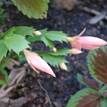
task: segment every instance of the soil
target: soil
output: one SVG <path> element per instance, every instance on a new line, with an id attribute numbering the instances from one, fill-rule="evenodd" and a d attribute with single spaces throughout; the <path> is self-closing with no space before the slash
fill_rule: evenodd
<path id="1" fill-rule="evenodd" d="M 11 97 L 12 99 L 16 99 L 20 98 L 24 96 L 29 99 L 22 107 L 65 107 L 69 98 L 72 95 L 82 88 L 78 81 L 76 77 L 77 73 L 80 73 L 87 72 L 86 59 L 87 52 L 82 53 L 84 54 L 67 56 L 67 58 L 69 62 L 69 72 L 64 71 L 58 68 L 53 68 L 56 75 L 56 79 L 46 74 L 42 74 L 42 73 L 38 75 L 32 74 L 28 72 L 26 76 L 16 89 L 12 91 L 12 95 Z M 87 12 L 79 8 L 79 6 L 84 6 L 95 9 L 96 10 L 101 12 L 107 9 L 107 1 L 105 0 L 81 0 L 81 3 L 75 6 L 73 10 L 71 11 L 66 10 L 57 8 L 51 4 L 49 10 L 47 19 L 41 20 L 28 19 L 27 17 L 23 15 L 13 6 L 12 5 L 6 6 L 6 10 L 8 13 L 8 19 L 6 22 L 7 29 L 8 28 L 12 27 L 10 26 L 22 25 L 33 26 L 38 29 L 47 28 L 50 30 L 61 30 L 67 33 L 71 36 L 75 35 L 79 33 L 85 28 L 87 29 L 84 35 L 87 35 L 96 36 L 104 39 L 107 40 L 107 35 L 106 37 L 107 31 L 107 21 L 104 20 L 99 22 L 96 24 L 92 25 L 88 23 L 89 19 L 93 17 L 94 15 Z M 41 47 L 43 45 L 37 45 L 37 47 Z"/>

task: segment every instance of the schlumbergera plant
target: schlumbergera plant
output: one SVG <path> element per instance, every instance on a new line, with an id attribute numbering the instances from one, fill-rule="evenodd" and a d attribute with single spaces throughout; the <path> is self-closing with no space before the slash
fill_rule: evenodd
<path id="1" fill-rule="evenodd" d="M 0 33 L 0 67 L 1 75 L 4 76 L 5 82 L 2 78 L 0 82 L 2 84 L 7 81 L 8 81 L 8 77 L 7 72 L 5 69 L 6 65 L 11 61 L 11 58 L 15 59 L 20 61 L 27 59 L 27 61 L 33 70 L 39 72 L 37 71 L 42 71 L 47 73 L 50 74 L 55 77 L 55 75 L 51 68 L 50 67 L 47 63 L 48 63 L 53 66 L 57 66 L 64 65 L 64 63 L 68 62 L 65 60 L 65 56 L 70 52 L 70 49 L 66 48 L 62 49 L 56 49 L 55 46 L 54 41 L 64 42 L 68 42 L 67 38 L 67 34 L 62 32 L 63 31 L 49 31 L 46 29 L 40 30 L 38 31 L 33 28 L 34 27 L 20 26 L 16 26 L 18 27 L 13 27 L 8 30 L 8 31 Z M 46 51 L 37 50 L 36 52 L 32 52 L 32 47 L 29 45 L 34 42 L 37 42 L 40 41 L 44 43 L 47 48 L 48 46 L 48 50 Z"/>
<path id="2" fill-rule="evenodd" d="M 89 70 L 89 72 L 94 79 L 94 80 L 91 78 L 87 76 L 78 75 L 79 80 L 81 83 L 86 85 L 87 87 L 77 92 L 76 94 L 72 95 L 66 107 L 107 107 L 107 46 L 102 46 L 102 47 L 95 49 L 89 52 L 87 59 L 87 63 Z"/>
<path id="3" fill-rule="evenodd" d="M 1 75 L 0 84 L 3 84 L 7 82 L 8 80 L 8 74 L 5 68 L 11 61 L 11 59 L 19 60 L 20 62 L 24 62 L 26 59 L 30 66 L 34 71 L 38 72 L 40 71 L 45 72 L 55 77 L 55 75 L 53 71 L 49 65 L 47 64 L 49 64 L 55 67 L 60 67 L 65 70 L 67 70 L 67 68 L 65 64 L 68 63 L 65 57 L 66 56 L 69 54 L 80 54 L 82 51 L 79 49 L 92 49 L 100 47 L 98 46 L 106 45 L 107 43 L 107 42 L 101 39 L 96 37 L 86 36 L 81 36 L 84 32 L 86 30 L 84 30 L 79 34 L 76 36 L 72 37 L 68 37 L 67 34 L 61 31 L 48 31 L 47 29 L 37 30 L 36 29 L 32 27 L 22 26 L 17 26 L 9 29 L 8 31 L 0 33 L 0 71 Z M 38 49 L 40 50 L 33 50 L 31 44 L 37 42 L 41 42 L 48 48 L 45 50 Z M 55 44 L 55 42 L 62 43 L 64 42 L 69 43 L 69 41 L 72 46 L 72 48 L 57 48 Z M 78 44 L 79 48 L 75 45 L 78 41 Z M 85 41 L 88 40 L 88 42 Z M 34 51 L 33 53 L 32 50 Z"/>

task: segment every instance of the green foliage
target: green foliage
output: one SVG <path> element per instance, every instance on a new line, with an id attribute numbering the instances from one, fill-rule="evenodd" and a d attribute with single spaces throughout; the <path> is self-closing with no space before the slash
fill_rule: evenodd
<path id="1" fill-rule="evenodd" d="M 0 2 L 0 26 L 3 25 L 6 17 L 6 13 L 2 6 L 3 5 L 1 1 Z"/>
<path id="2" fill-rule="evenodd" d="M 32 32 L 36 30 L 32 27 L 24 26 L 15 26 L 11 28 L 6 32 L 5 33 L 6 37 L 7 35 L 11 35 L 10 36 L 15 34 L 23 36 L 27 36 L 28 35 L 33 36 L 33 33 Z"/>
<path id="3" fill-rule="evenodd" d="M 7 83 L 8 81 L 8 74 L 6 70 L 4 69 L 3 68 L 0 72 L 0 85 L 3 85 Z"/>
<path id="4" fill-rule="evenodd" d="M 104 47 L 101 47 L 92 51 L 90 51 L 90 53 L 88 55 L 88 60 L 87 60 L 89 71 L 93 77 L 95 79 L 99 82 L 102 82 L 107 83 L 107 46 L 102 46 Z"/>
<path id="5" fill-rule="evenodd" d="M 68 102 L 66 107 L 80 107 L 80 106 L 78 106 L 81 100 L 82 101 L 82 99 L 84 99 L 84 97 L 90 95 L 90 94 L 96 94 L 97 92 L 96 90 L 90 88 L 86 88 L 79 91 L 77 93 L 72 96 L 71 97 L 70 100 Z M 84 107 L 86 107 L 85 104 Z M 81 107 L 83 107 L 82 105 Z M 87 107 L 89 107 L 87 106 Z M 84 103 L 85 103 L 85 102 Z M 91 103 L 91 102 L 90 102 Z M 91 106 L 90 107 L 91 107 Z"/>
<path id="6" fill-rule="evenodd" d="M 87 85 L 84 80 L 84 76 L 83 75 L 78 73 L 77 75 L 77 79 L 80 84 L 83 85 Z"/>
<path id="7" fill-rule="evenodd" d="M 31 27 L 23 26 L 18 26 L 10 28 L 7 32 L 4 32 L 4 33 L 1 39 L 2 39 L 1 44 L 2 49 L 1 54 L 1 59 L 0 57 L 1 61 L 3 57 L 6 56 L 7 52 L 12 50 L 14 52 L 17 54 L 18 54 L 22 51 L 27 48 L 29 48 L 28 44 L 33 41 L 33 42 L 36 41 L 40 41 L 44 42 L 46 46 L 50 47 L 50 50 L 52 50 L 54 47 L 54 43 L 53 43 L 54 41 L 63 42 L 63 41 L 67 42 L 66 37 L 67 35 L 64 33 L 60 31 L 47 31 L 47 29 L 40 30 L 41 34 L 40 36 L 35 35 L 33 32 L 35 32 L 35 29 Z M 51 51 L 48 52 L 39 52 L 40 55 L 50 64 L 54 66 L 58 66 L 60 63 L 64 62 L 66 63 L 67 61 L 65 60 L 65 56 L 70 52 L 68 48 L 67 50 L 66 48 L 64 49 L 60 49 L 56 50 L 56 52 Z M 55 39 L 54 37 L 55 34 Z M 57 39 L 58 37 L 58 41 Z"/>
<path id="8" fill-rule="evenodd" d="M 1 35 L 0 46 L 0 61 L 4 58 L 2 57 L 6 57 L 7 53 L 7 52 L 12 50 L 13 51 L 17 54 L 18 54 L 25 49 L 29 47 L 28 44 L 30 43 L 26 40 L 25 36 L 28 35 L 32 36 L 33 34 L 32 33 L 34 30 L 35 29 L 31 27 L 21 26 L 16 26 L 18 27 L 13 27 L 11 28 L 7 31 L 2 34 L 4 35 Z"/>
<path id="9" fill-rule="evenodd" d="M 100 92 L 97 90 L 95 90 L 91 88 L 86 88 L 84 89 L 83 89 L 79 91 L 71 97 L 69 101 L 68 102 L 68 103 L 66 107 L 106 107 L 107 105 L 107 97 L 105 97 L 98 93 Z"/>
<path id="10" fill-rule="evenodd" d="M 34 29 L 32 27 L 20 26 L 21 27 L 17 26 L 19 27 L 14 27 L 9 29 L 8 31 L 4 33 L 4 37 L 3 40 L 5 44 L 9 51 L 11 51 L 11 50 L 15 52 L 17 54 L 18 54 L 23 50 L 29 47 L 28 44 L 30 43 L 26 40 L 25 35 L 32 35 L 32 33 Z"/>
<path id="11" fill-rule="evenodd" d="M 63 61 L 63 63 L 67 63 L 66 58 L 65 60 L 65 56 L 69 53 L 69 49 L 60 49 L 55 52 L 38 52 L 41 57 L 43 57 L 43 59 L 51 65 L 55 67 L 58 67 Z"/>
<path id="12" fill-rule="evenodd" d="M 59 31 L 48 31 L 44 34 L 45 36 L 45 37 L 51 41 L 56 41 L 63 42 L 67 42 L 67 34 L 63 33 L 65 32 Z"/>
<path id="13" fill-rule="evenodd" d="M 0 41 L 0 85 L 2 85 L 6 83 L 7 83 L 8 79 L 8 74 L 6 70 L 5 71 L 5 66 L 6 68 L 8 61 L 9 63 L 8 58 L 9 57 L 11 56 L 9 55 L 15 55 L 12 53 L 14 52 L 19 55 L 20 52 L 27 48 L 29 48 L 28 44 L 30 43 L 26 40 L 26 36 L 28 35 L 33 36 L 32 32 L 35 30 L 34 28 L 25 26 L 16 26 L 18 27 L 13 27 L 8 30 L 9 31 L 4 32 L 3 31 L 1 35 L 0 33 L 0 38 L 1 36 Z M 11 57 L 14 57 L 12 56 Z"/>
<path id="14" fill-rule="evenodd" d="M 52 48 L 54 47 L 54 43 L 53 42 L 49 40 L 48 40 L 44 35 L 40 37 L 40 39 L 47 47 Z"/>
<path id="15" fill-rule="evenodd" d="M 87 87 L 92 88 L 98 90 L 99 89 L 99 85 L 96 81 L 91 78 L 90 79 L 87 75 L 83 75 L 79 74 L 78 73 L 77 78 L 81 85 L 85 85 Z"/>
<path id="16" fill-rule="evenodd" d="M 11 36 L 7 36 L 4 38 L 4 42 L 6 46 L 9 50 L 9 51 L 13 50 L 16 54 L 20 54 L 18 53 L 29 47 L 28 44 L 30 42 L 26 41 L 25 37 L 19 35 L 15 35 L 15 34 Z"/>
<path id="17" fill-rule="evenodd" d="M 47 46 L 49 50 L 47 52 L 41 51 L 37 51 L 38 54 L 48 63 L 53 66 L 58 67 L 63 63 L 67 63 L 65 56 L 67 56 L 70 52 L 71 51 L 67 48 L 61 49 L 56 49 L 54 45 L 54 41 L 57 41 L 61 43 L 66 42 L 67 42 L 67 34 L 64 33 L 60 31 L 49 31 L 46 29 L 40 30 L 39 32 L 35 29 L 31 27 L 23 26 L 16 26 L 11 28 L 7 31 L 0 34 L 0 64 L 4 66 L 3 69 L 1 66 L 0 73 L 2 74 L 2 78 L 3 76 L 5 77 L 1 79 L 3 80 L 0 80 L 0 84 L 3 84 L 7 82 L 3 81 L 7 79 L 4 79 L 8 77 L 7 71 L 5 69 L 4 63 L 1 62 L 5 59 L 7 59 L 4 57 L 13 57 L 17 59 L 23 63 L 25 60 L 25 58 L 23 54 L 23 50 L 27 48 L 30 48 L 30 44 L 33 42 L 38 42 L 36 41 L 42 42 Z"/>
<path id="18" fill-rule="evenodd" d="M 42 29 L 44 30 L 40 30 L 41 34 L 42 35 L 37 35 L 35 33 L 35 36 L 30 37 L 32 36 L 28 37 L 29 42 L 30 41 L 31 42 L 38 41 L 42 41 L 47 47 L 52 48 L 54 47 L 54 43 L 55 41 L 62 42 L 68 42 L 67 39 L 67 34 L 61 31 L 49 31 L 46 29 Z"/>
<path id="19" fill-rule="evenodd" d="M 27 39 L 29 42 L 41 41 L 44 42 L 44 44 L 52 49 L 54 48 L 54 43 L 53 43 L 55 41 L 63 42 L 63 41 L 67 42 L 66 36 L 67 37 L 67 34 L 64 33 L 60 31 L 49 31 L 47 29 L 40 30 L 41 33 L 41 35 L 38 36 L 38 35 L 33 34 L 34 31 L 36 30 L 33 28 L 32 27 L 20 26 L 20 27 L 18 26 L 18 27 L 14 27 L 10 29 L 9 31 L 6 33 L 6 35 L 13 35 L 13 34 L 19 36 L 19 35 L 22 35 L 22 36 L 27 36 Z M 65 56 L 70 52 L 69 49 L 67 49 L 65 48 L 65 49 L 58 49 L 57 52 L 39 52 L 40 56 L 42 56 L 49 64 L 51 64 L 52 66 L 58 66 L 61 62 L 65 62 L 65 63 L 68 62 L 65 60 Z M 20 49 L 21 49 L 21 47 L 19 47 L 19 46 L 24 46 L 24 45 L 22 45 L 24 40 L 23 40 L 21 45 L 21 42 L 19 42 L 20 44 L 18 46 L 19 49 L 18 49 L 20 53 Z M 14 50 L 17 53 L 18 53 L 16 49 L 17 47 L 14 45 L 15 47 L 12 48 L 16 48 Z M 26 48 L 24 47 L 22 48 L 23 51 L 23 48 Z M 54 38 L 54 35 L 55 35 L 55 38 Z M 49 38 L 49 36 L 51 37 Z M 51 36 L 52 36 L 52 39 Z M 57 40 L 58 37 L 58 40 Z M 15 37 L 14 38 L 15 39 Z M 28 35 L 28 36 L 27 35 Z M 10 36 L 9 37 L 10 37 Z M 21 36 L 20 37 L 21 37 Z M 12 38 L 13 38 L 13 37 Z M 18 41 L 18 40 L 17 41 Z M 14 42 L 13 43 L 14 43 Z M 16 42 L 15 43 L 16 43 Z M 9 46 L 9 45 L 8 45 Z M 12 45 L 13 46 L 13 45 Z M 11 47 L 11 46 L 10 46 Z M 53 60 L 53 61 L 52 61 Z"/>
<path id="20" fill-rule="evenodd" d="M 56 52 L 49 52 L 50 55 L 57 56 L 65 56 L 70 53 L 69 49 L 65 48 L 61 49 L 56 50 Z"/>
<path id="21" fill-rule="evenodd" d="M 63 62 L 66 62 L 64 57 L 62 56 L 55 56 L 48 54 L 42 53 L 41 55 L 45 61 L 49 63 L 49 64 L 53 66 L 57 66 Z"/>
<path id="22" fill-rule="evenodd" d="M 8 74 L 5 68 L 8 64 L 9 64 L 10 60 L 9 58 L 7 58 L 3 59 L 0 63 L 0 85 L 3 85 L 7 83 L 8 81 Z"/>
<path id="23" fill-rule="evenodd" d="M 46 17 L 47 16 L 48 6 L 49 0 L 12 0 L 13 4 L 25 15 L 26 15 L 30 18 L 34 18 L 38 19 L 38 18 L 42 19 Z"/>
<path id="24" fill-rule="evenodd" d="M 3 40 L 0 40 L 0 61 L 4 58 L 2 57 L 6 57 L 8 50 L 8 49 L 5 44 Z"/>
<path id="25" fill-rule="evenodd" d="M 107 84 L 106 86 L 107 80 L 107 46 L 104 46 L 93 50 L 89 52 L 87 59 L 87 63 L 88 65 L 89 71 L 93 78 L 99 82 L 99 85 L 96 84 L 96 82 L 90 79 L 85 78 L 80 75 L 78 75 L 78 78 L 81 83 L 81 80 L 84 85 L 84 81 L 86 85 L 91 86 L 91 89 L 97 89 L 96 90 L 96 91 L 94 90 L 94 93 L 93 91 L 87 92 L 87 88 L 81 90 L 71 97 L 67 105 L 67 107 L 106 107 L 107 105 Z"/>
<path id="26" fill-rule="evenodd" d="M 14 27 L 13 27 L 9 30 L 13 31 L 14 34 L 18 34 L 23 36 L 27 36 L 28 35 L 33 36 L 33 33 L 32 32 L 36 30 L 32 27 L 24 26 L 16 26 Z"/>

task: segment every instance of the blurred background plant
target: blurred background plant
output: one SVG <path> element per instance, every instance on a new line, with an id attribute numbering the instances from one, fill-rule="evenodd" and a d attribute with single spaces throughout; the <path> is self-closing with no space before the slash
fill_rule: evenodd
<path id="1" fill-rule="evenodd" d="M 107 65 L 107 46 L 102 46 L 104 47 L 101 47 L 97 49 L 93 50 L 88 53 L 87 59 L 87 63 L 89 70 L 90 75 L 91 73 L 91 77 L 88 75 L 77 75 L 77 77 L 80 83 L 84 85 L 86 87 L 77 92 L 70 98 L 66 107 L 87 107 L 85 106 L 90 107 L 106 107 L 107 105 L 107 84 L 106 86 L 107 80 L 107 69 L 106 71 Z"/>
<path id="2" fill-rule="evenodd" d="M 3 7 L 3 1 L 0 1 L 0 26 L 4 24 L 6 16 L 6 12 L 4 8 Z"/>

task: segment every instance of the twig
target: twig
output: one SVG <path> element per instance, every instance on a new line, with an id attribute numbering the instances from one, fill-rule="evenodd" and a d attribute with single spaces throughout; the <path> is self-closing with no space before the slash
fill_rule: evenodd
<path id="1" fill-rule="evenodd" d="M 18 84 L 22 79 L 25 75 L 25 72 L 27 71 L 24 70 L 20 72 L 13 78 L 13 80 L 9 83 L 9 87 L 10 86 L 14 84 Z"/>
<path id="2" fill-rule="evenodd" d="M 16 87 L 16 85 L 12 86 L 5 90 L 0 92 L 0 98 L 1 98 L 5 97 L 8 93 Z"/>
<path id="3" fill-rule="evenodd" d="M 13 81 L 9 81 L 11 82 L 6 86 L 5 84 L 2 88 L 1 86 L 0 93 L 0 98 L 2 98 L 8 95 L 8 93 L 12 91 L 13 89 L 17 87 L 18 84 L 22 79 L 25 75 L 26 71 L 24 70 L 20 72 L 11 80 Z"/>
<path id="4" fill-rule="evenodd" d="M 94 15 L 99 15 L 103 12 L 96 11 L 98 10 L 91 9 L 87 7 L 80 7 L 82 6 L 78 7 L 82 10 L 83 10 Z M 107 15 L 105 15 L 104 19 L 107 21 Z"/>
<path id="5" fill-rule="evenodd" d="M 46 89 L 43 87 L 39 79 L 38 81 L 37 81 L 41 89 L 45 92 L 48 99 L 48 101 L 50 105 L 50 107 L 53 107 L 52 104 L 51 100 Z"/>
<path id="6" fill-rule="evenodd" d="M 104 19 L 104 18 L 106 14 L 102 12 L 100 15 L 97 15 L 89 20 L 90 25 L 91 24 L 95 24 Z"/>

